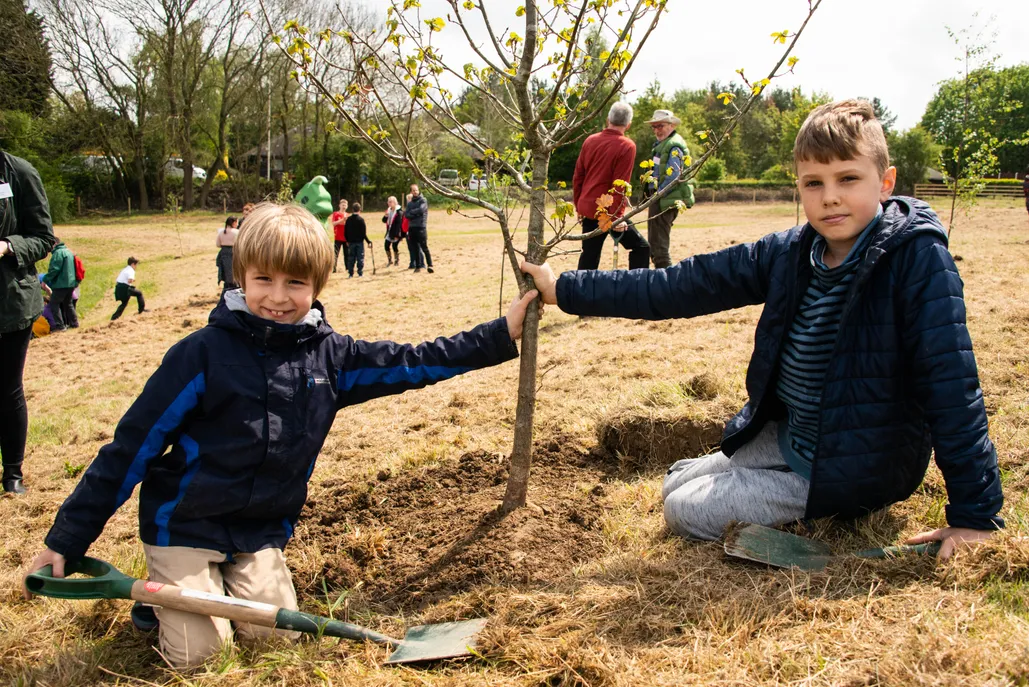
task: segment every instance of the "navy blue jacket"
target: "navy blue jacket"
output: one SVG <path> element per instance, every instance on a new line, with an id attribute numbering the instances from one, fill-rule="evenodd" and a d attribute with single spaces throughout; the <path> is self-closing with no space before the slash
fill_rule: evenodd
<path id="1" fill-rule="evenodd" d="M 922 481 L 933 448 L 948 490 L 947 518 L 949 525 L 987 530 L 1004 526 L 998 514 L 1003 501 L 995 450 L 988 436 L 987 418 L 965 315 L 963 285 L 947 246 L 947 237 L 929 205 L 911 198 L 895 197 L 885 203 L 883 216 L 856 275 L 845 305 L 833 356 L 828 366 L 821 403 L 819 433 L 807 506 L 807 517 L 856 516 L 908 498 Z M 721 450 L 729 456 L 752 438 L 768 420 L 785 418 L 785 410 L 775 393 L 781 348 L 811 275 L 810 250 L 816 232 L 809 224 L 713 253 L 691 257 L 667 269 L 608 272 L 584 271 L 563 273 L 557 284 L 558 305 L 567 313 L 649 319 L 688 318 L 764 302 L 746 380 L 749 402 L 726 426 Z"/>
<path id="2" fill-rule="evenodd" d="M 208 326 L 175 344 L 118 425 L 112 443 L 103 447 L 59 512 L 45 542 L 49 548 L 70 558 L 83 555 L 113 514 L 142 481 L 139 512 L 141 539 L 150 545 L 204 548 L 233 553 L 285 547 L 306 498 L 307 483 L 338 409 L 375 398 L 425 386 L 479 368 L 495 365 L 518 356 L 504 317 L 481 325 L 467 332 L 414 346 L 385 341 L 368 342 L 337 334 L 327 325 L 279 326 L 249 314 L 230 310 L 222 301 L 211 314 Z"/>
<path id="3" fill-rule="evenodd" d="M 419 229 L 427 227 L 428 204 L 424 194 L 420 194 L 407 203 L 404 214 L 408 221 L 409 229 Z"/>

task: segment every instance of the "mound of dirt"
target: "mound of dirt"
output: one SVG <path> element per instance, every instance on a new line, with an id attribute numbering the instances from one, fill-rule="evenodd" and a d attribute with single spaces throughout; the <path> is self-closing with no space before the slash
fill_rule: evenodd
<path id="1" fill-rule="evenodd" d="M 597 427 L 597 437 L 601 449 L 617 457 L 622 474 L 662 472 L 678 459 L 699 457 L 708 453 L 720 443 L 725 422 L 732 416 L 733 410 L 727 405 L 729 401 L 721 396 L 722 384 L 713 374 L 703 373 L 674 384 L 659 384 L 636 406 L 613 411 L 599 421 Z"/>
<path id="2" fill-rule="evenodd" d="M 588 557 L 598 548 L 606 466 L 579 448 L 553 441 L 536 449 L 530 482 L 529 505 L 503 516 L 498 511 L 508 475 L 507 458 L 486 452 L 471 452 L 443 465 L 394 476 L 385 470 L 369 482 L 326 482 L 308 501 L 302 515 L 309 540 L 316 540 L 325 556 L 320 569 L 302 577 L 326 581 L 330 587 L 352 589 L 360 582 L 368 599 L 397 608 L 411 607 L 451 596 L 483 582 L 508 585 L 544 585 L 569 576 L 575 563 Z"/>
<path id="3" fill-rule="evenodd" d="M 686 414 L 680 409 L 634 409 L 613 413 L 598 423 L 598 441 L 603 449 L 616 456 L 623 474 L 637 472 L 645 474 L 665 470 L 678 459 L 702 456 L 712 451 L 720 442 L 725 423 L 731 417 L 724 408 L 718 407 L 712 413 Z"/>

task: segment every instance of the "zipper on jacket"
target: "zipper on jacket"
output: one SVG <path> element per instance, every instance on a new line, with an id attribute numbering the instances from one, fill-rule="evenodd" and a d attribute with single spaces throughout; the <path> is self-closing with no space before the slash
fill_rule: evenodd
<path id="1" fill-rule="evenodd" d="M 799 307 L 795 296 L 797 289 L 797 279 L 787 281 L 786 296 L 787 310 L 783 328 L 779 338 L 775 359 L 772 366 L 776 366 L 793 319 Z M 800 257 L 804 253 L 803 249 L 804 238 L 800 237 L 790 249 L 790 260 L 799 279 L 801 261 Z M 751 422 L 758 417 L 760 410 L 769 391 L 768 388 L 755 405 Z M 729 437 L 736 436 L 737 432 Z"/>
<path id="2" fill-rule="evenodd" d="M 861 267 L 866 269 L 861 270 L 855 276 L 851 291 L 841 313 L 840 321 L 835 342 L 830 357 L 830 362 L 836 358 L 841 339 L 841 335 L 847 319 L 853 308 L 858 294 L 864 287 L 876 266 L 886 251 L 876 246 L 870 246 L 867 251 Z M 823 388 L 819 401 L 817 431 L 818 440 L 812 458 L 808 503 L 815 486 L 815 465 L 819 458 L 824 407 L 825 387 L 825 380 L 823 380 Z M 829 370 L 827 366 L 827 375 Z"/>

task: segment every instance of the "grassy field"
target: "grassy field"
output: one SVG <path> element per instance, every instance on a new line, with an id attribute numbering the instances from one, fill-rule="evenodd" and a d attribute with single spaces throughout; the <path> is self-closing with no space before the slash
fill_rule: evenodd
<path id="1" fill-rule="evenodd" d="M 535 460 L 529 507 L 499 521 L 489 513 L 499 500 L 513 428 L 517 367 L 512 363 L 341 411 L 321 454 L 297 535 L 286 551 L 303 609 L 398 633 L 416 623 L 489 616 L 480 658 L 423 668 L 384 668 L 385 649 L 332 640 L 229 649 L 196 672 L 181 676 L 165 667 L 152 638 L 133 631 L 127 602 L 22 601 L 20 571 L 39 550 L 55 513 L 171 344 L 204 325 L 217 299 L 214 237 L 223 217 L 196 214 L 60 226 L 56 232 L 88 265 L 78 329 L 32 342 L 25 377 L 31 424 L 26 465 L 28 496 L 0 498 L 0 680 L 17 685 L 631 685 L 729 684 L 878 685 L 1029 684 L 1029 545 L 1014 538 L 1029 535 L 1029 228 L 1023 208 L 994 202 L 960 218 L 951 247 L 965 281 L 968 317 L 1005 486 L 1007 531 L 987 545 L 943 565 L 927 559 L 861 561 L 841 555 L 822 573 L 774 570 L 726 558 L 719 545 L 690 543 L 667 535 L 661 518 L 660 483 L 664 467 L 675 458 L 698 455 L 716 442 L 722 424 L 744 401 L 743 381 L 759 307 L 683 321 L 580 320 L 549 307 L 542 324 Z M 378 240 L 362 280 L 334 274 L 321 298 L 334 329 L 357 337 L 415 342 L 459 331 L 496 316 L 516 294 L 508 273 L 501 298 L 501 241 L 488 221 L 435 214 L 429 220 L 435 275 L 387 267 Z M 672 236 L 673 257 L 709 251 L 789 227 L 795 218 L 793 205 L 704 205 L 679 218 Z M 945 489 L 935 466 L 914 498 L 856 523 L 816 523 L 816 532 L 839 554 L 892 542 L 943 523 Z M 136 575 L 145 575 L 133 498 L 112 519 L 91 552 Z M 113 278 L 130 253 L 141 260 L 137 273 L 151 311 L 111 323 Z M 555 259 L 555 270 L 574 267 L 575 254 Z"/>

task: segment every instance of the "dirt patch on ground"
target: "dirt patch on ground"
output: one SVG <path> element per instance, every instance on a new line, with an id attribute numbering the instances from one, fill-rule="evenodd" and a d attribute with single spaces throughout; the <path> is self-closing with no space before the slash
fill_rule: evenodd
<path id="1" fill-rule="evenodd" d="M 734 412 L 732 400 L 722 395 L 722 384 L 713 375 L 704 373 L 676 382 L 656 384 L 635 404 L 610 412 L 597 422 L 597 440 L 602 450 L 616 457 L 622 475 L 640 473 L 645 475 L 663 471 L 678 459 L 699 457 L 712 451 L 720 442 L 725 424 Z"/>
<path id="2" fill-rule="evenodd" d="M 603 512 L 604 482 L 611 466 L 578 447 L 553 440 L 535 450 L 528 506 L 502 517 L 497 510 L 508 478 L 508 458 L 484 451 L 471 452 L 442 465 L 395 476 L 384 470 L 369 482 L 327 481 L 307 502 L 302 517 L 308 541 L 316 541 L 324 555 L 318 571 L 297 571 L 320 587 L 322 578 L 333 589 L 354 589 L 360 582 L 369 600 L 398 608 L 409 608 L 451 596 L 481 584 L 544 585 L 569 577 L 575 564 L 597 551 L 602 542 L 599 520 Z"/>

